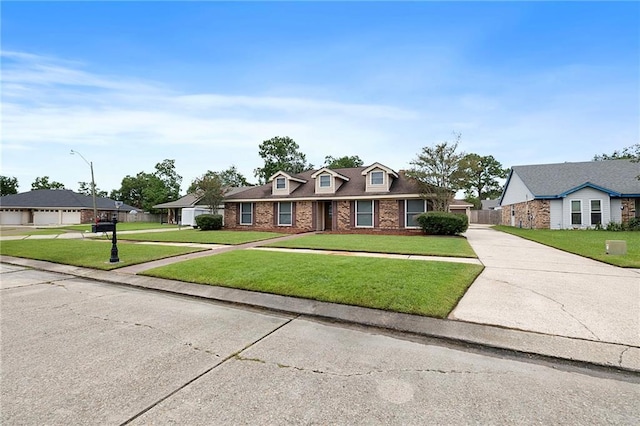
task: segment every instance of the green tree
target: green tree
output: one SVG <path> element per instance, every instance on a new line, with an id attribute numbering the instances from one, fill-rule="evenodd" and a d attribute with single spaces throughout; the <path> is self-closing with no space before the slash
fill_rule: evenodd
<path id="1" fill-rule="evenodd" d="M 501 185 L 498 179 L 505 179 L 508 173 L 508 169 L 504 169 L 501 163 L 496 160 L 493 156 L 481 156 L 474 153 L 466 155 L 460 159 L 455 175 L 456 187 L 465 190 L 466 201 L 473 203 L 476 208 L 480 208 L 480 200 L 499 196 L 501 192 Z"/>
<path id="2" fill-rule="evenodd" d="M 279 171 L 282 171 L 293 174 L 299 173 L 313 168 L 313 165 L 307 163 L 305 154 L 299 151 L 299 146 L 295 141 L 288 137 L 281 137 L 278 136 L 262 142 L 259 146 L 259 155 L 264 161 L 264 167 L 258 168 L 254 170 L 254 174 L 259 180 L 260 184 L 265 184 L 272 175 Z"/>
<path id="3" fill-rule="evenodd" d="M 79 187 L 77 192 L 84 195 L 91 196 L 92 196 L 91 185 L 91 183 L 80 181 L 82 182 L 78 182 Z M 96 197 L 107 197 L 107 192 L 100 189 L 96 187 L 95 192 Z"/>
<path id="4" fill-rule="evenodd" d="M 128 175 L 122 180 L 120 189 L 111 192 L 111 198 L 122 201 L 141 210 L 157 214 L 158 210 L 153 208 L 154 205 L 176 200 L 179 196 L 182 177 L 175 172 L 175 161 L 166 159 L 155 165 L 154 173 L 140 172 L 135 176 Z"/>
<path id="5" fill-rule="evenodd" d="M 225 194 L 229 187 L 225 183 L 219 174 L 214 172 L 209 171 L 193 181 L 192 186 L 193 191 L 210 210 L 212 214 L 216 213 L 217 209 L 223 201 Z"/>
<path id="6" fill-rule="evenodd" d="M 337 158 L 330 156 L 326 156 L 324 165 L 330 169 L 345 168 L 351 168 L 360 167 L 364 164 L 362 159 L 356 155 L 354 156 L 345 156 Z"/>
<path id="7" fill-rule="evenodd" d="M 453 198 L 455 191 L 459 189 L 455 178 L 459 163 L 465 154 L 456 152 L 462 135 L 458 133 L 454 133 L 455 140 L 452 142 L 445 141 L 434 146 L 423 147 L 417 158 L 410 163 L 413 167 L 407 171 L 407 176 L 418 182 L 421 188 L 422 193 L 425 198 L 432 199 L 434 209 L 438 211 L 447 211 L 451 199 Z"/>
<path id="8" fill-rule="evenodd" d="M 175 160 L 170 159 L 166 159 L 155 165 L 155 169 L 154 176 L 158 178 L 162 183 L 164 188 L 162 189 L 165 201 L 160 201 L 163 202 L 174 201 L 180 197 L 180 188 L 182 181 L 182 176 L 176 173 L 175 164 Z"/>
<path id="9" fill-rule="evenodd" d="M 613 160 L 620 159 L 629 159 L 633 160 L 640 161 L 640 144 L 636 144 L 626 147 L 618 151 L 618 150 L 613 151 L 613 153 L 609 154 L 604 153 L 593 157 L 593 161 Z"/>
<path id="10" fill-rule="evenodd" d="M 18 182 L 17 178 L 13 177 L 4 176 L 0 176 L 0 196 L 9 195 L 18 193 Z"/>
<path id="11" fill-rule="evenodd" d="M 224 186 L 229 187 L 236 187 L 252 186 L 243 175 L 239 173 L 235 165 L 233 165 L 225 170 L 219 173 L 219 175 L 222 181 Z"/>
<path id="12" fill-rule="evenodd" d="M 64 184 L 54 181 L 49 182 L 49 176 L 45 176 L 41 177 L 37 177 L 31 185 L 31 190 L 48 189 L 65 189 Z"/>

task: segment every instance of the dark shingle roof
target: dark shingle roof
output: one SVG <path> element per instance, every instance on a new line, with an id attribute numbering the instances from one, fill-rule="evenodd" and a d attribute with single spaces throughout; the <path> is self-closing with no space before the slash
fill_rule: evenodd
<path id="1" fill-rule="evenodd" d="M 511 172 L 518 175 L 535 197 L 558 197 L 587 184 L 615 193 L 625 195 L 640 195 L 640 182 L 637 178 L 640 173 L 640 163 L 635 163 L 628 160 L 609 160 L 588 162 L 519 166 L 514 166 Z"/>
<path id="2" fill-rule="evenodd" d="M 89 209 L 93 209 L 93 201 L 91 196 L 76 193 L 70 190 L 52 190 L 42 189 L 16 194 L 8 195 L 0 197 L 0 207 L 5 208 L 56 208 Z M 96 197 L 96 207 L 101 210 L 115 210 L 115 201 L 111 199 L 102 197 Z M 119 209 L 123 211 L 129 211 L 135 209 L 134 207 L 124 204 Z"/>
<path id="3" fill-rule="evenodd" d="M 188 208 L 196 206 L 200 202 L 200 197 L 193 193 L 184 196 L 177 200 L 165 203 L 154 205 L 153 208 Z M 226 194 L 226 197 L 230 196 L 243 191 L 253 187 L 246 187 L 239 187 L 229 188 Z"/>
<path id="4" fill-rule="evenodd" d="M 401 172 L 398 179 L 394 179 L 389 192 L 366 192 L 366 177 L 361 174 L 368 167 L 359 167 L 355 168 L 349 168 L 331 169 L 340 174 L 350 179 L 344 183 L 334 194 L 315 194 L 315 180 L 310 176 L 318 170 L 311 170 L 297 174 L 294 177 L 308 181 L 301 185 L 288 196 L 278 195 L 272 195 L 272 184 L 268 183 L 264 185 L 251 188 L 247 190 L 227 197 L 228 200 L 238 200 L 279 199 L 283 198 L 302 199 L 316 198 L 359 197 L 366 196 L 374 198 L 377 196 L 399 196 L 409 194 L 420 194 L 420 190 L 417 184 L 405 177 L 404 173 Z"/>

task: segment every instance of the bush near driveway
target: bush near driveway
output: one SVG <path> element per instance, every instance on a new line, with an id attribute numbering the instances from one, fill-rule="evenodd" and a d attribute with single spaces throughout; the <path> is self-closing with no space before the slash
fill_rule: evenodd
<path id="1" fill-rule="evenodd" d="M 241 250 L 169 265 L 144 272 L 144 275 L 290 296 L 442 318 L 448 315 L 483 268 L 479 265 L 454 263 L 322 255 Z"/>
<path id="2" fill-rule="evenodd" d="M 416 220 L 426 234 L 431 235 L 456 235 L 461 234 L 467 230 L 468 226 L 468 219 L 466 215 L 441 212 L 427 212 L 417 216 Z"/>

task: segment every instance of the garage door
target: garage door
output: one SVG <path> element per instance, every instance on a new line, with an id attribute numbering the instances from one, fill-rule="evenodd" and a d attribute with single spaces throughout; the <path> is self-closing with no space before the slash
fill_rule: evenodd
<path id="1" fill-rule="evenodd" d="M 0 210 L 0 225 L 21 225 L 22 213 L 20 210 Z"/>
<path id="2" fill-rule="evenodd" d="M 59 224 L 59 210 L 43 210 L 39 211 L 34 211 L 34 225 L 44 225 Z"/>
<path id="3" fill-rule="evenodd" d="M 62 223 L 65 224 L 80 224 L 81 222 L 81 214 L 79 210 L 64 210 L 62 214 Z"/>

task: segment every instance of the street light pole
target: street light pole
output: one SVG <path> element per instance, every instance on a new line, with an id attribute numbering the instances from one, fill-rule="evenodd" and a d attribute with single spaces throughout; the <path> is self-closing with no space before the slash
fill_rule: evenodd
<path id="1" fill-rule="evenodd" d="M 71 155 L 77 154 L 90 166 L 91 174 L 91 186 L 93 203 L 94 221 L 96 223 L 98 223 L 97 209 L 96 200 L 95 187 L 96 189 L 95 183 L 93 167 L 92 162 L 87 161 L 79 152 L 72 150 L 70 152 Z"/>

